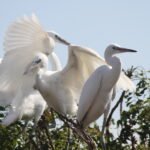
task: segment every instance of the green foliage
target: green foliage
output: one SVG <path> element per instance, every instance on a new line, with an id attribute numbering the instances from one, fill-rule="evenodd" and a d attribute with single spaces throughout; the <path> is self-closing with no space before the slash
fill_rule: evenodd
<path id="1" fill-rule="evenodd" d="M 118 145 L 117 149 L 141 149 L 145 150 L 150 148 L 150 112 L 149 114 L 150 108 L 150 83 L 149 72 L 145 72 L 144 70 L 135 70 L 133 76 L 137 84 L 136 88 L 136 92 L 133 94 L 127 92 L 124 96 L 124 100 L 126 105 L 126 109 L 122 111 L 120 118 L 116 123 L 118 128 L 120 128 L 120 132 L 119 136 L 115 139 L 114 139 L 109 143 L 107 144 L 112 146 L 112 142 L 117 144 L 114 146 Z"/>
<path id="2" fill-rule="evenodd" d="M 55 150 L 83 150 L 90 149 L 91 143 L 93 141 L 99 150 L 102 149 L 100 138 L 101 134 L 99 127 L 96 123 L 91 127 L 82 132 L 81 128 L 80 128 L 76 122 L 75 118 L 71 119 L 66 118 L 54 112 L 47 110 L 42 117 L 39 122 L 36 128 L 34 128 L 34 123 L 31 121 L 24 129 L 25 123 L 24 121 L 18 121 L 10 126 L 8 127 L 0 126 L 0 149 L 9 150 L 46 150 L 50 149 Z M 110 117 L 110 123 L 111 123 L 118 128 L 118 136 L 114 135 L 114 133 L 110 129 L 111 125 L 107 127 L 107 131 L 105 135 L 107 149 L 112 150 L 149 150 L 150 148 L 150 83 L 149 72 L 146 72 L 142 69 L 132 68 L 126 71 L 126 73 L 133 78 L 136 85 L 136 91 L 134 94 L 127 92 L 124 93 L 122 100 L 118 100 L 120 105 L 115 108 L 114 113 L 118 107 L 122 105 L 122 102 L 124 103 L 119 120 Z M 0 118 L 3 118 L 4 116 L 2 112 L 6 109 L 0 106 Z"/>

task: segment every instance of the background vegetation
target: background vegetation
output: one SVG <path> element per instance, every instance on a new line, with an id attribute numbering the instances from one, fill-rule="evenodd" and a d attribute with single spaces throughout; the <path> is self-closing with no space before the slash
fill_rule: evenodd
<path id="1" fill-rule="evenodd" d="M 67 118 L 57 113 L 52 110 L 47 109 L 38 124 L 36 128 L 34 128 L 34 122 L 32 121 L 25 127 L 25 121 L 18 121 L 10 126 L 8 127 L 0 126 L 0 149 L 5 150 L 46 150 L 50 149 L 55 150 L 79 150 L 94 149 L 95 146 L 99 150 L 102 148 L 100 139 L 101 133 L 99 127 L 95 122 L 91 128 L 91 126 L 87 129 L 85 131 L 80 128 L 76 122 L 75 118 Z M 105 138 L 107 149 L 114 150 L 150 150 L 150 71 L 145 71 L 144 69 L 131 67 L 130 69 L 126 71 L 126 74 L 133 79 L 136 84 L 136 92 L 132 94 L 132 93 L 122 91 L 119 98 L 115 103 L 116 103 L 110 112 L 107 120 L 107 124 L 106 129 Z M 114 113 L 118 108 L 120 111 L 120 119 L 114 119 Z M 0 107 L 0 114 L 1 120 L 4 116 L 3 112 L 4 112 L 6 108 Z M 111 130 L 112 126 L 116 128 L 117 132 Z"/>

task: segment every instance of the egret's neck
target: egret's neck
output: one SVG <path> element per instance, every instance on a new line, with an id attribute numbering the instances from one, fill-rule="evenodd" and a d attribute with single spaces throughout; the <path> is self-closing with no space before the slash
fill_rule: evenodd
<path id="1" fill-rule="evenodd" d="M 112 51 L 111 51 L 108 49 L 107 48 L 104 54 L 105 62 L 106 60 L 107 64 L 111 66 L 112 65 L 112 61 L 111 63 L 113 56 Z"/>
<path id="2" fill-rule="evenodd" d="M 111 75 L 113 76 L 112 80 L 113 78 L 113 82 L 117 82 L 117 81 L 119 78 L 121 71 L 121 63 L 119 58 L 108 52 L 109 53 L 105 53 L 105 59 L 107 63 L 108 64 L 112 67 L 111 70 Z"/>
<path id="3" fill-rule="evenodd" d="M 51 70 L 54 71 L 60 71 L 62 68 L 62 66 L 60 61 L 57 55 L 53 52 L 53 53 L 50 54 L 49 58 L 51 65 Z"/>

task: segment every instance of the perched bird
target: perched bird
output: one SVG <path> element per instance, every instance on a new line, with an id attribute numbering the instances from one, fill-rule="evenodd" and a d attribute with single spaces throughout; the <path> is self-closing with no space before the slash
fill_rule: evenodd
<path id="1" fill-rule="evenodd" d="M 52 53 L 56 42 L 63 43 L 61 44 L 69 45 L 69 42 L 65 41 L 64 39 L 54 32 L 48 32 L 44 31 L 37 18 L 34 14 L 30 17 L 25 16 L 11 24 L 6 33 L 4 43 L 4 48 L 5 52 L 3 60 L 0 66 L 0 92 L 3 96 L 0 95 L 0 102 L 2 97 L 2 99 L 7 99 L 9 103 L 8 97 L 9 98 L 11 97 L 10 103 L 12 101 L 12 97 L 16 97 L 19 92 L 20 88 L 26 79 L 25 80 L 25 76 L 22 75 L 24 71 L 26 66 L 30 63 L 39 52 L 48 55 Z"/>
<path id="2" fill-rule="evenodd" d="M 117 84 L 119 81 L 118 85 L 123 88 L 125 89 L 134 90 L 134 84 L 125 76 L 121 73 L 121 63 L 119 58 L 115 56 L 115 55 L 119 53 L 130 52 L 136 52 L 135 50 L 127 49 L 128 48 L 123 48 L 115 44 L 111 44 L 106 48 L 105 53 L 105 60 L 107 64 L 103 65 L 102 65 L 96 69 L 88 79 L 84 85 L 83 89 L 82 90 L 79 102 L 79 106 L 77 115 L 77 119 L 84 128 L 97 119 L 110 107 L 110 103 L 113 98 L 114 98 Z"/>
<path id="3" fill-rule="evenodd" d="M 18 106 L 17 107 L 18 102 L 15 104 L 11 104 L 11 102 L 8 102 L 8 99 L 1 101 L 0 100 L 0 105 L 4 106 L 6 105 L 6 101 L 9 104 L 13 105 L 9 108 L 8 113 L 4 119 L 3 119 L 1 124 L 7 126 L 13 123 L 17 120 L 21 120 L 22 119 L 28 122 L 28 120 L 34 119 L 34 121 L 35 125 L 36 125 L 44 111 L 47 107 L 47 104 L 39 92 L 39 91 L 32 89 L 31 90 L 24 98 L 22 104 L 21 104 Z M 48 69 L 48 62 L 47 57 L 46 57 L 42 54 L 39 53 L 35 58 L 31 64 L 27 65 L 26 69 L 24 73 L 25 74 L 27 74 L 27 72 L 30 72 L 30 76 L 33 75 L 34 81 L 35 77 L 34 72 L 34 67 L 38 69 L 38 67 L 36 66 L 40 65 L 40 68 L 43 69 Z M 55 53 L 53 52 L 52 52 L 49 57 L 50 57 L 51 67 L 52 65 L 51 70 L 55 71 L 61 69 L 61 64 L 59 59 Z M 32 66 L 35 66 L 30 70 L 28 70 L 28 66 L 29 66 L 32 64 Z M 39 61 L 39 60 L 43 60 L 44 61 Z"/>
<path id="4" fill-rule="evenodd" d="M 26 69 L 24 73 L 25 79 L 22 85 L 19 90 L 17 95 L 13 100 L 11 104 L 11 106 L 8 113 L 4 119 L 3 119 L 1 124 L 7 126 L 11 124 L 17 120 L 21 119 L 25 119 L 27 121 L 33 119 L 35 120 L 35 124 L 37 123 L 44 111 L 47 107 L 47 105 L 45 101 L 39 92 L 33 89 L 33 85 L 35 84 L 36 73 L 39 68 L 38 66 L 39 66 L 43 69 L 46 69 L 47 71 L 48 65 L 48 60 L 47 56 L 42 53 L 38 53 L 35 57 L 35 59 L 26 66 Z M 29 71 L 28 68 L 32 63 L 33 68 L 30 68 L 30 74 L 26 75 L 26 73 Z M 40 60 L 47 60 L 45 61 L 38 61 Z"/>

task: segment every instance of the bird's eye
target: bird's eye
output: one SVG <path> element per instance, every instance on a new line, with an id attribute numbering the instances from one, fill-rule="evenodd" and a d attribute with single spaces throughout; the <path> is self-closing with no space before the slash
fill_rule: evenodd
<path id="1" fill-rule="evenodd" d="M 116 50 L 116 47 L 114 46 L 111 48 L 114 50 Z"/>
<path id="2" fill-rule="evenodd" d="M 55 38 L 58 38 L 58 35 L 55 34 Z"/>
<path id="3" fill-rule="evenodd" d="M 37 64 L 41 62 L 43 60 L 39 59 L 34 62 L 37 63 Z"/>

